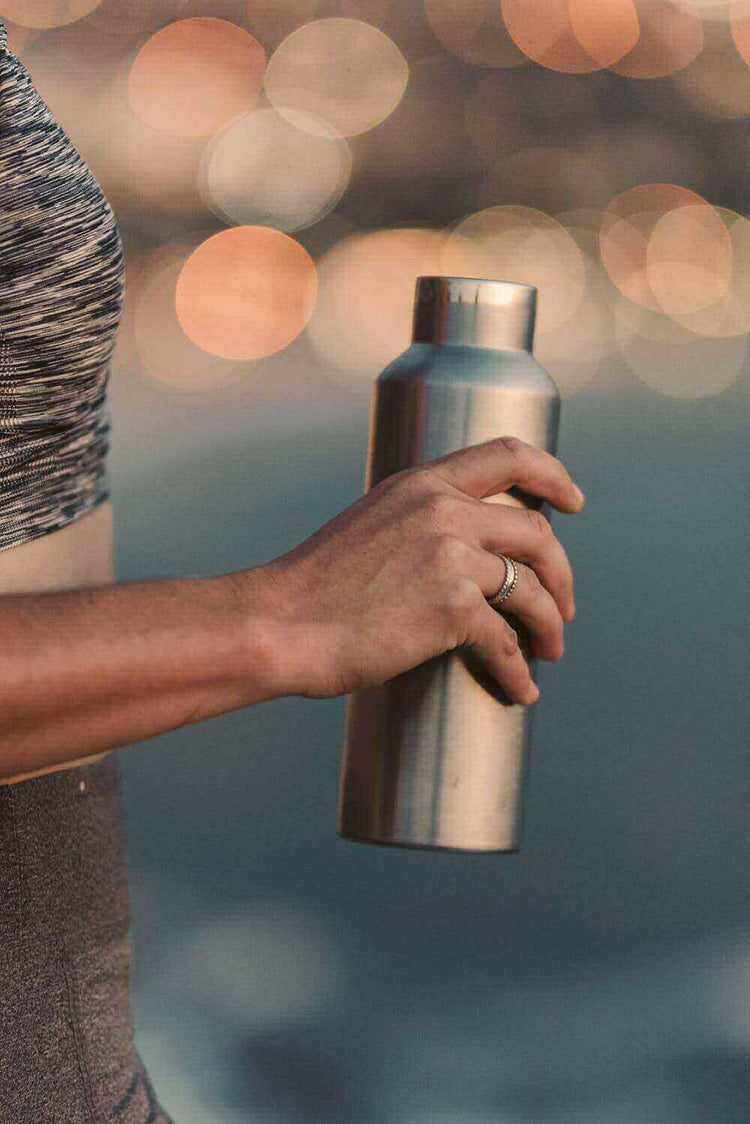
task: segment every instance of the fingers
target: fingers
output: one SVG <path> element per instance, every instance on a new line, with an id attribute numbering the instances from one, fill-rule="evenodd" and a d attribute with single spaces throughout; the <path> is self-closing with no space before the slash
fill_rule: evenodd
<path id="1" fill-rule="evenodd" d="M 566 551 L 554 534 L 548 520 L 541 513 L 529 508 L 516 508 L 504 503 L 481 502 L 472 506 L 473 542 L 492 554 L 505 554 L 517 561 L 529 563 L 541 583 L 553 598 L 564 620 L 571 620 L 575 612 L 573 585 L 573 572 Z M 465 525 L 462 521 L 462 534 Z"/>
<path id="2" fill-rule="evenodd" d="M 501 614 L 491 607 L 482 595 L 476 581 L 465 576 L 453 580 L 447 592 L 441 596 L 441 603 L 450 627 L 452 639 L 451 647 L 463 646 L 472 649 L 512 702 L 528 705 L 537 700 L 539 692 L 532 678 L 529 663 L 521 648 L 518 635 Z M 501 562 L 484 553 L 484 563 Z M 460 548 L 474 553 L 474 549 L 462 543 Z M 464 563 L 474 561 L 464 554 Z M 447 538 L 442 549 L 449 551 Z"/>
<path id="3" fill-rule="evenodd" d="M 564 650 L 564 622 L 554 599 L 541 583 L 533 570 L 514 559 L 518 576 L 513 591 L 493 611 L 508 611 L 518 618 L 528 629 L 534 655 L 549 661 L 557 661 L 562 657 Z M 505 578 L 506 567 L 503 559 L 477 549 L 472 571 L 485 598 L 490 597 L 497 593 Z"/>
<path id="4" fill-rule="evenodd" d="M 506 693 L 510 701 L 524 705 L 530 705 L 538 698 L 539 692 L 531 676 L 529 666 L 520 648 L 517 634 L 504 618 L 485 601 L 472 619 L 472 632 L 467 642 L 484 664 Z"/>
<path id="5" fill-rule="evenodd" d="M 504 436 L 479 444 L 467 447 L 420 465 L 417 471 L 429 471 L 466 495 L 479 499 L 505 491 L 512 486 L 517 486 L 526 493 L 542 497 L 558 510 L 571 513 L 580 511 L 585 501 L 583 495 L 574 483 L 564 466 L 556 457 L 546 451 L 512 436 Z"/>

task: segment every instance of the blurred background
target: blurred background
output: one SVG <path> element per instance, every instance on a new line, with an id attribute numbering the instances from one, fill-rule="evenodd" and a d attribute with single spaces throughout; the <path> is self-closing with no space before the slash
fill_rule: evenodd
<path id="1" fill-rule="evenodd" d="M 180 1124 L 729 1124 L 746 1120 L 750 1098 L 750 927 L 748 819 L 747 563 L 750 264 L 747 171 L 750 155 L 750 3 L 684 0 L 0 0 L 10 46 L 97 177 L 118 216 L 126 251 L 126 303 L 109 385 L 118 580 L 209 574 L 260 564 L 288 550 L 362 494 L 370 396 L 379 370 L 409 345 L 414 281 L 419 274 L 497 277 L 540 286 L 536 352 L 564 395 L 559 454 L 589 499 L 581 516 L 552 518 L 576 568 L 577 611 L 560 665 L 542 664 L 523 847 L 519 855 L 422 852 L 344 842 L 334 830 L 345 700 L 287 698 L 221 716 L 120 751 L 127 824 L 136 965 L 132 993 L 138 1045 L 162 1102 Z"/>

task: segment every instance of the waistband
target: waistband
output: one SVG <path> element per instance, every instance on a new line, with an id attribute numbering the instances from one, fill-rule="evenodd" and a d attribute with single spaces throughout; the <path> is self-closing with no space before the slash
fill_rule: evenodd
<path id="1" fill-rule="evenodd" d="M 14 784 L 0 786 L 0 947 L 28 939 L 61 940 L 72 943 L 96 927 L 130 919 L 127 879 L 126 848 L 117 753 L 113 752 L 99 762 L 44 774 Z"/>

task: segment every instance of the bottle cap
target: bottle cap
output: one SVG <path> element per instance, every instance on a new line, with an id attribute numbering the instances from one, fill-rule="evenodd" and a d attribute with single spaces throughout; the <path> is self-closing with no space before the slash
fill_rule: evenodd
<path id="1" fill-rule="evenodd" d="M 537 288 L 531 285 L 494 279 L 435 276 L 419 276 L 416 281 L 413 322 L 413 342 L 449 344 L 490 348 L 501 350 L 532 350 L 536 310 Z"/>

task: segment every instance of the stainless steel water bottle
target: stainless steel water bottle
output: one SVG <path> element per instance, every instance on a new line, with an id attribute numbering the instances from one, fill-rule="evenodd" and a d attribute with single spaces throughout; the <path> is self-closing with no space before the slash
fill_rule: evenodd
<path id="1" fill-rule="evenodd" d="M 339 789 L 338 834 L 347 840 L 425 849 L 514 852 L 519 848 L 532 719 L 535 708 L 511 703 L 497 681 L 468 647 L 459 647 L 398 675 L 381 686 L 348 695 Z M 374 388 L 365 479 L 365 492 L 393 473 L 474 444 L 510 434 L 556 454 L 561 398 L 553 381 L 532 355 L 537 290 L 532 286 L 491 279 L 423 276 L 416 281 L 412 344 L 379 375 Z M 514 487 L 485 500 L 548 511 L 546 504 Z M 534 672 L 527 631 L 508 611 L 502 613 L 518 633 L 521 650 Z"/>

